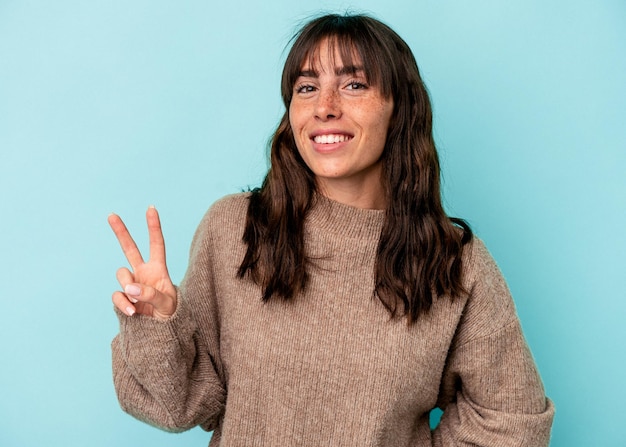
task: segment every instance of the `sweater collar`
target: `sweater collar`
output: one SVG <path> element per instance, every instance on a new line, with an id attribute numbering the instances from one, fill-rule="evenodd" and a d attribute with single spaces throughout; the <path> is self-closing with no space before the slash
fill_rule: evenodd
<path id="1" fill-rule="evenodd" d="M 379 238 L 385 219 L 385 211 L 381 210 L 363 209 L 344 204 L 333 200 L 321 194 L 315 194 L 312 207 L 308 214 L 307 221 L 313 228 L 345 238 L 353 239 L 365 239 L 376 240 Z"/>

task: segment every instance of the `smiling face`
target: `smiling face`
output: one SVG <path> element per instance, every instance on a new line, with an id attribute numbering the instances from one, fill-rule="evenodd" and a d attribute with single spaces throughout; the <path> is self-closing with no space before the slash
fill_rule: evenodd
<path id="1" fill-rule="evenodd" d="M 293 88 L 293 94 L 289 107 L 289 119 L 299 154 L 315 176 L 319 191 L 330 198 L 347 204 L 364 208 L 384 208 L 384 195 L 381 180 L 381 159 L 393 110 L 393 99 L 384 97 L 378 87 L 369 84 L 358 55 L 354 53 L 351 66 L 344 66 L 338 50 L 325 39 L 317 47 L 313 57 L 306 57 Z"/>

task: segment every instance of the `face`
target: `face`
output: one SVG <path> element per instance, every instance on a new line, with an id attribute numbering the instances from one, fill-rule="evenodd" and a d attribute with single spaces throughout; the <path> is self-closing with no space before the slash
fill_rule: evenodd
<path id="1" fill-rule="evenodd" d="M 346 203 L 364 199 L 373 203 L 363 203 L 364 207 L 379 207 L 382 196 L 381 169 L 381 159 L 393 110 L 393 99 L 383 97 L 378 87 L 369 85 L 358 57 L 353 57 L 355 67 L 346 67 L 342 65 L 341 57 L 337 49 L 329 48 L 328 41 L 323 41 L 318 48 L 314 67 L 309 60 L 305 61 L 294 86 L 293 96 L 289 108 L 289 118 L 298 151 L 305 162 L 314 174 L 320 191 L 331 198 Z M 358 207 L 358 203 L 349 203 Z"/>

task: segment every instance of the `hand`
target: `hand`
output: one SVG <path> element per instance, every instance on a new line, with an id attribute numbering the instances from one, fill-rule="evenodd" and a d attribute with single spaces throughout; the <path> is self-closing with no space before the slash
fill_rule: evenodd
<path id="1" fill-rule="evenodd" d="M 127 228 L 119 216 L 112 214 L 108 217 L 108 221 L 119 242 L 123 252 L 130 265 L 131 269 L 121 267 L 117 272 L 117 278 L 123 290 L 114 292 L 112 299 L 115 306 L 125 314 L 131 316 L 136 313 L 150 316 L 160 319 L 167 319 L 175 312 L 177 303 L 176 290 L 169 276 L 166 264 L 165 246 L 158 213 L 154 207 L 150 207 L 146 213 L 146 217 L 149 234 L 149 246 L 150 256 L 148 262 L 145 262 Z"/>

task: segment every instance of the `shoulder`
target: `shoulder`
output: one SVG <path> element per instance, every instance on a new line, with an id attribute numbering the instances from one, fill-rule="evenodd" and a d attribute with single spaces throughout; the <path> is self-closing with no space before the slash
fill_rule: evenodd
<path id="1" fill-rule="evenodd" d="M 233 194 L 223 197 L 212 204 L 205 215 L 205 219 L 214 220 L 233 219 L 233 218 L 237 219 L 246 215 L 249 202 L 250 192 L 243 192 L 241 193 Z"/>
<path id="2" fill-rule="evenodd" d="M 203 246 L 205 247 L 212 241 L 240 241 L 245 227 L 246 217 L 250 193 L 243 192 L 226 196 L 213 203 L 203 217 L 196 231 L 192 244 L 192 250 Z"/>
<path id="3" fill-rule="evenodd" d="M 504 282 L 502 274 L 495 260 L 487 248 L 485 244 L 480 238 L 473 236 L 471 241 L 465 246 L 463 254 L 463 260 L 464 280 L 466 287 L 473 288 L 479 283 L 491 282 L 492 281 Z"/>
<path id="4" fill-rule="evenodd" d="M 228 195 L 219 199 L 211 205 L 205 214 L 200 224 L 199 229 L 208 228 L 213 232 L 228 231 L 234 231 L 239 228 L 244 228 L 246 217 L 250 194 L 246 192 L 239 193 Z"/>

